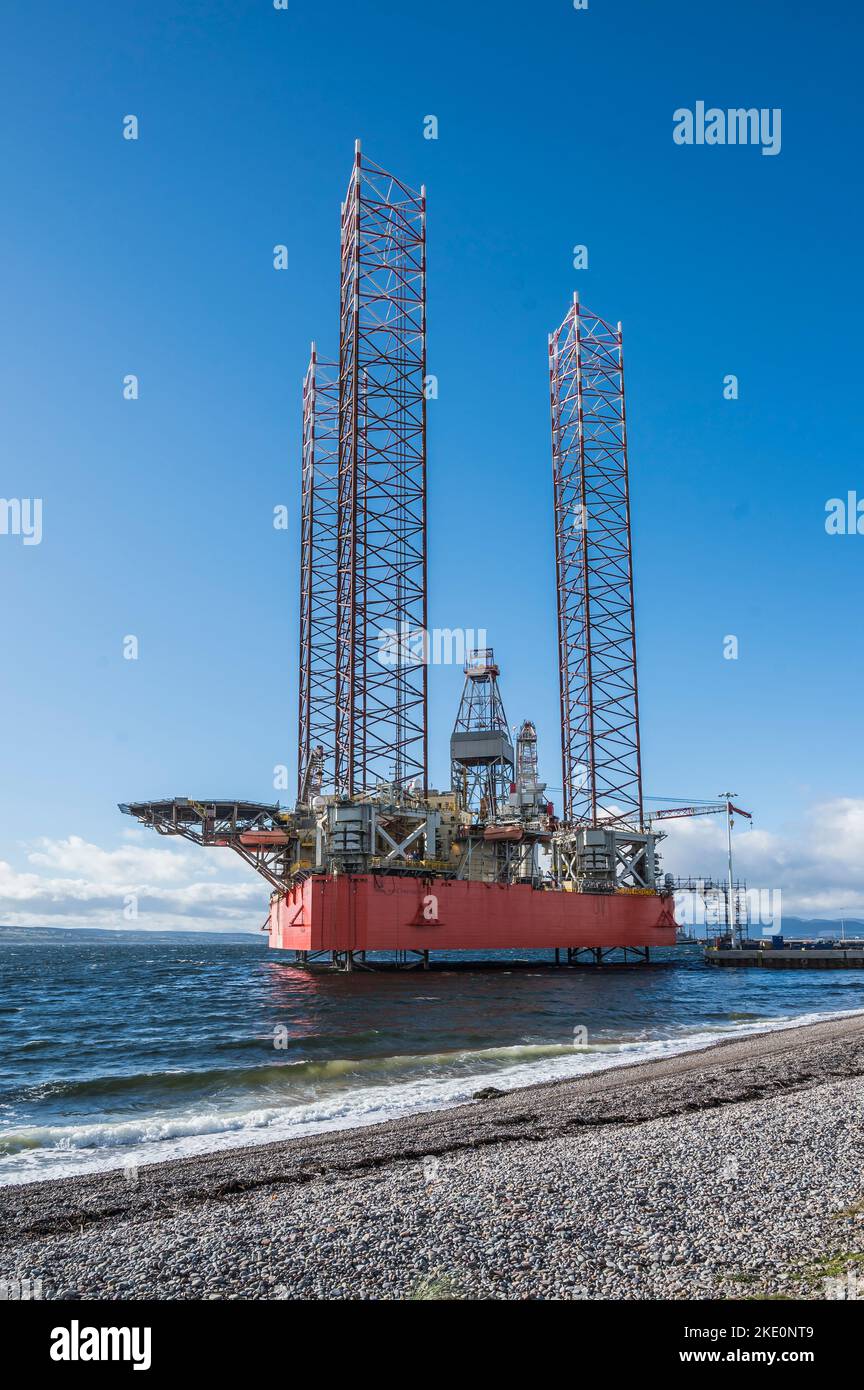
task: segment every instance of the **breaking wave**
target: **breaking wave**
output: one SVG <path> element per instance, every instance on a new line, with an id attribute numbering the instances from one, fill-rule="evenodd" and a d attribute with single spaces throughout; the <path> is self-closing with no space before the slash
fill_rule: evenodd
<path id="1" fill-rule="evenodd" d="M 338 1129 L 356 1127 L 468 1102 L 476 1090 L 490 1084 L 502 1089 L 552 1081 L 701 1048 L 724 1039 L 860 1013 L 850 1009 L 757 1021 L 751 1017 L 706 1029 L 683 1030 L 675 1038 L 607 1041 L 581 1046 L 527 1043 L 485 1049 L 328 1060 L 290 1060 L 260 1067 L 150 1073 L 58 1083 L 50 1091 L 73 1100 L 98 1100 L 105 1117 L 85 1123 L 12 1126 L 0 1132 L 0 1182 L 16 1183 L 155 1162 L 244 1145 L 266 1143 Z M 129 1093 L 143 1098 L 136 1114 L 110 1118 L 110 1098 Z M 171 1108 L 170 1101 L 185 1096 L 188 1104 Z"/>

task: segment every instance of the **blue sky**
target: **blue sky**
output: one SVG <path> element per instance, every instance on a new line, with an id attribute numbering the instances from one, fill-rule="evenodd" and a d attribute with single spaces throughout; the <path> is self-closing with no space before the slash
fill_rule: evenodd
<path id="1" fill-rule="evenodd" d="M 730 787 L 772 836 L 807 837 L 815 804 L 860 804 L 864 750 L 860 735 L 863 536 L 826 536 L 825 501 L 864 486 L 857 418 L 861 320 L 858 62 L 863 20 L 847 5 L 733 1 L 721 7 L 594 0 L 580 13 L 566 0 L 524 4 L 290 3 L 282 13 L 269 0 L 48 3 L 6 17 L 0 65 L 4 158 L 1 496 L 43 498 L 43 543 L 0 535 L 4 631 L 0 859 L 23 870 L 33 840 L 78 837 L 109 852 L 122 843 L 117 800 L 173 794 L 272 796 L 273 764 L 293 761 L 296 717 L 297 529 L 273 531 L 272 507 L 298 503 L 300 387 L 311 337 L 325 354 L 337 345 L 338 210 L 358 135 L 368 155 L 429 192 L 429 366 L 440 382 L 429 420 L 431 624 L 485 628 L 499 658 L 508 717 L 537 720 L 543 775 L 560 785 L 545 335 L 562 319 L 575 288 L 593 311 L 624 322 L 646 792 L 663 797 L 708 797 Z M 782 152 L 771 158 L 752 147 L 679 147 L 672 141 L 673 111 L 696 104 L 782 108 Z M 454 668 L 431 672 L 432 772 L 440 785 L 462 678 Z M 140 400 L 122 400 L 125 374 L 140 376 Z M 273 271 L 273 244 L 289 246 L 289 270 Z M 123 661 L 122 638 L 139 637 L 140 660 Z M 127 113 L 140 118 L 138 142 L 121 138 Z M 588 245 L 589 269 L 573 270 L 573 245 Z M 725 374 L 739 376 L 739 400 L 723 400 Z M 739 637 L 739 660 L 723 660 L 725 635 Z M 438 141 L 422 138 L 425 115 L 438 116 Z"/>

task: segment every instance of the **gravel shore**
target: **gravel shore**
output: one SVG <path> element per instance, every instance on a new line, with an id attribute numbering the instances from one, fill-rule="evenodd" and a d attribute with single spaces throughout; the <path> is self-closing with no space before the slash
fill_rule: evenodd
<path id="1" fill-rule="evenodd" d="M 61 1299 L 674 1299 L 844 1296 L 836 1290 L 858 1268 L 864 1298 L 864 1130 L 864 1014 L 725 1042 L 704 1050 L 506 1093 L 456 1108 L 360 1129 L 143 1167 L 132 1182 L 123 1171 L 0 1189 L 0 1278 L 42 1278 L 42 1297 Z"/>

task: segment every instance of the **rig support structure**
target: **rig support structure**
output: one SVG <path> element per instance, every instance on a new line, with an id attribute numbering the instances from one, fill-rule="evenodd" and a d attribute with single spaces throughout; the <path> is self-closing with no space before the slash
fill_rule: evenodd
<path id="1" fill-rule="evenodd" d="M 351 799 L 371 792 L 382 782 L 400 790 L 425 791 L 428 784 L 427 725 L 426 310 L 426 198 L 362 156 L 359 140 L 341 218 L 338 543 L 335 718 L 335 780 L 337 792 Z"/>
<path id="2" fill-rule="evenodd" d="M 335 721 L 337 589 L 338 491 L 338 364 L 319 359 L 314 342 L 303 386 L 302 478 L 301 491 L 301 541 L 299 634 L 298 802 L 309 804 L 312 795 L 335 782 Z"/>
<path id="3" fill-rule="evenodd" d="M 577 295 L 561 326 L 549 337 L 549 352 L 563 782 L 563 821 L 570 826 L 614 826 L 639 833 L 644 827 L 636 660 L 630 508 L 621 323 L 614 326 L 584 309 Z"/>

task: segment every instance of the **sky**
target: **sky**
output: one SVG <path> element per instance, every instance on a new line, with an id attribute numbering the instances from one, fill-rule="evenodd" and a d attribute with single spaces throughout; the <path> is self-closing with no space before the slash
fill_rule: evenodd
<path id="1" fill-rule="evenodd" d="M 139 892 L 153 925 L 257 926 L 266 912 L 266 886 L 227 856 L 155 840 L 119 815 L 118 801 L 178 795 L 274 798 L 273 767 L 295 761 L 300 390 L 311 338 L 325 355 L 336 350 L 340 206 L 357 137 L 369 157 L 428 193 L 428 357 L 440 394 L 429 406 L 429 625 L 484 629 L 499 661 L 508 719 L 537 722 L 543 776 L 560 787 L 546 342 L 577 290 L 588 308 L 624 326 L 645 792 L 655 801 L 705 799 L 729 789 L 754 816 L 754 830 L 736 831 L 737 867 L 805 915 L 864 915 L 864 740 L 860 737 L 863 534 L 828 535 L 825 505 L 864 488 L 857 401 L 861 318 L 858 63 L 864 19 L 848 4 L 731 0 L 721 7 L 623 0 L 427 4 L 242 0 L 90 0 L 85 8 L 47 0 L 6 16 L 0 62 L 3 153 L 0 499 L 41 499 L 41 541 L 0 531 L 4 642 L 0 696 L 0 921 L 116 925 L 124 892 Z M 780 110 L 781 147 L 675 143 L 675 111 L 705 107 Z M 720 871 L 724 826 L 708 817 L 670 824 L 665 865 L 677 874 Z M 442 786 L 462 672 L 445 666 L 430 671 L 431 769 Z M 273 529 L 276 505 L 291 509 L 289 529 Z M 126 375 L 139 377 L 139 399 L 123 399 Z M 274 245 L 288 247 L 287 270 L 273 269 Z M 138 140 L 123 139 L 126 116 L 138 117 Z M 588 247 L 588 268 L 574 268 L 574 246 Z M 138 638 L 138 660 L 123 659 L 127 636 Z"/>

